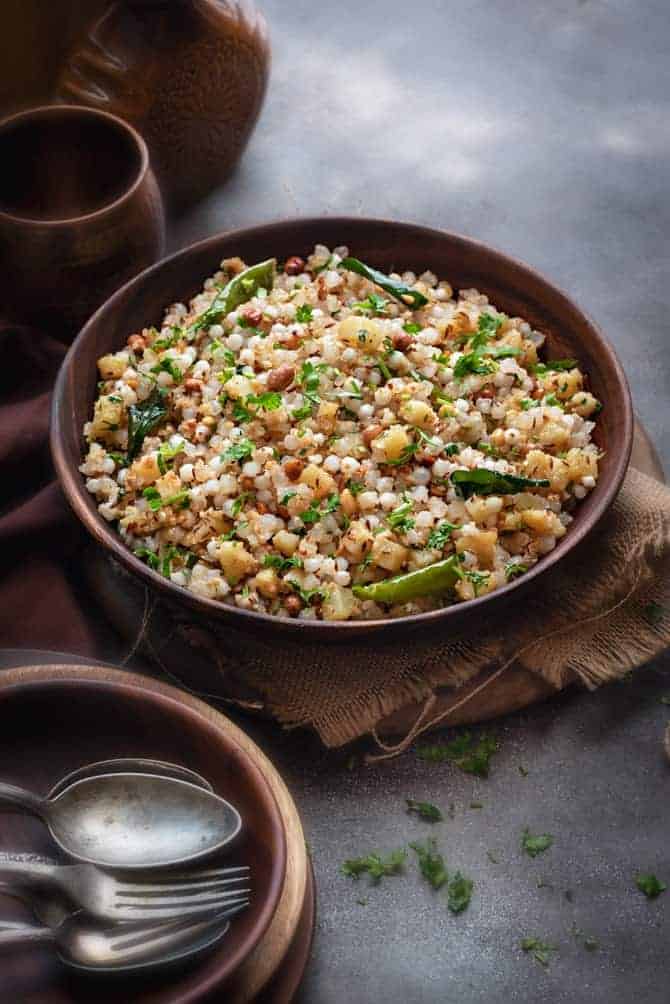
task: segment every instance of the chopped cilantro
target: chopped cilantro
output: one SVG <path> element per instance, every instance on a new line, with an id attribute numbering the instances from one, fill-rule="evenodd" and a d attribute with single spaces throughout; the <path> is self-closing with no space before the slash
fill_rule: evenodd
<path id="1" fill-rule="evenodd" d="M 420 748 L 416 751 L 419 758 L 433 763 L 448 761 L 453 763 L 465 772 L 482 777 L 488 777 L 490 762 L 498 747 L 495 737 L 483 733 L 477 741 L 467 730 L 447 744 L 429 746 Z"/>
<path id="2" fill-rule="evenodd" d="M 235 421 L 239 423 L 244 423 L 252 420 L 254 416 L 251 411 L 243 405 L 241 401 L 236 400 L 233 406 L 233 410 L 232 414 Z"/>
<path id="3" fill-rule="evenodd" d="M 237 518 L 246 502 L 254 497 L 252 492 L 242 492 L 235 500 L 232 505 L 231 513 L 233 518 Z"/>
<path id="4" fill-rule="evenodd" d="M 543 376 L 552 371 L 565 371 L 570 370 L 578 366 L 578 360 L 569 358 L 564 359 L 552 360 L 538 363 L 533 366 L 529 367 L 530 371 L 537 375 Z"/>
<path id="5" fill-rule="evenodd" d="M 505 574 L 507 581 L 510 581 L 526 572 L 529 568 L 526 564 L 516 561 L 511 561 L 505 564 Z"/>
<path id="6" fill-rule="evenodd" d="M 505 319 L 504 315 L 497 317 L 487 312 L 485 312 L 479 315 L 478 322 L 477 331 L 473 336 L 470 343 L 473 350 L 477 350 L 483 348 L 493 336 L 494 337 Z"/>
<path id="7" fill-rule="evenodd" d="M 159 448 L 157 455 L 157 463 L 160 473 L 164 475 L 167 471 L 171 463 L 178 454 L 183 451 L 184 445 L 184 441 L 182 440 L 173 447 L 168 443 L 163 443 Z"/>
<path id="8" fill-rule="evenodd" d="M 415 520 L 408 515 L 412 512 L 412 501 L 405 501 L 389 513 L 386 518 L 388 526 L 399 533 L 405 533 L 412 529 L 415 525 Z"/>
<path id="9" fill-rule="evenodd" d="M 144 561 L 154 570 L 158 571 L 160 560 L 158 554 L 145 547 L 136 548 L 133 553 L 139 558 Z"/>
<path id="10" fill-rule="evenodd" d="M 635 876 L 635 882 L 638 889 L 649 899 L 655 899 L 662 893 L 667 890 L 667 885 L 653 874 L 639 874 Z"/>
<path id="11" fill-rule="evenodd" d="M 180 383 L 183 377 L 182 371 L 177 366 L 173 359 L 169 357 L 163 359 L 151 368 L 151 372 L 157 374 L 161 372 L 166 372 L 171 376 L 175 383 Z"/>
<path id="12" fill-rule="evenodd" d="M 296 307 L 296 320 L 301 323 L 307 323 L 311 322 L 313 315 L 313 309 L 309 304 L 304 304 Z"/>
<path id="13" fill-rule="evenodd" d="M 352 304 L 352 307 L 355 313 L 361 313 L 373 315 L 382 315 L 386 313 L 387 300 L 375 293 L 372 293 L 363 300 Z"/>
<path id="14" fill-rule="evenodd" d="M 388 466 L 401 466 L 407 463 L 418 450 L 420 445 L 417 443 L 410 443 L 404 447 L 400 455 L 397 459 L 387 460 L 383 460 L 382 463 Z"/>
<path id="15" fill-rule="evenodd" d="M 519 401 L 520 406 L 523 411 L 527 411 L 537 403 L 537 402 L 532 399 L 528 398 L 524 398 Z"/>
<path id="16" fill-rule="evenodd" d="M 371 853 L 364 857 L 349 859 L 344 862 L 341 869 L 343 875 L 357 879 L 364 873 L 369 874 L 373 883 L 377 884 L 381 878 L 396 875 L 402 872 L 407 853 L 403 848 L 392 852 L 385 857 L 377 853 Z"/>
<path id="17" fill-rule="evenodd" d="M 282 506 L 286 506 L 290 499 L 297 495 L 297 491 L 291 490 L 285 493 L 282 497 L 279 504 Z"/>
<path id="18" fill-rule="evenodd" d="M 123 454 L 118 452 L 108 451 L 107 456 L 112 459 L 117 466 L 121 468 L 127 466 L 128 461 L 126 456 Z"/>
<path id="19" fill-rule="evenodd" d="M 354 497 L 358 495 L 365 490 L 365 486 L 362 482 L 351 479 L 349 479 L 346 486 L 351 493 Z"/>
<path id="20" fill-rule="evenodd" d="M 328 365 L 324 363 L 315 364 L 309 361 L 305 361 L 302 365 L 300 373 L 296 381 L 302 388 L 304 396 L 313 404 L 319 404 L 318 392 L 320 381 L 320 374 L 328 369 Z"/>
<path id="21" fill-rule="evenodd" d="M 255 448 L 254 443 L 247 439 L 241 439 L 232 445 L 221 455 L 221 459 L 225 461 L 240 461 L 245 460 L 251 456 Z"/>
<path id="22" fill-rule="evenodd" d="M 248 395 L 246 399 L 247 404 L 257 406 L 266 411 L 274 411 L 280 408 L 282 404 L 282 397 L 281 393 L 274 391 L 268 391 L 258 395 Z"/>
<path id="23" fill-rule="evenodd" d="M 406 799 L 407 813 L 416 813 L 422 819 L 432 822 L 442 821 L 443 817 L 441 810 L 436 806 L 431 803 L 413 800 L 414 799 Z"/>
<path id="24" fill-rule="evenodd" d="M 307 403 L 295 409 L 291 412 L 291 416 L 298 421 L 300 421 L 310 417 L 312 412 L 312 408 L 311 404 Z"/>
<path id="25" fill-rule="evenodd" d="M 446 545 L 453 532 L 457 527 L 449 522 L 443 521 L 431 532 L 428 538 L 426 546 L 432 549 L 442 550 Z"/>
<path id="26" fill-rule="evenodd" d="M 403 324 L 403 329 L 406 333 L 411 334 L 415 334 L 422 330 L 421 325 L 415 322 L 407 322 Z"/>
<path id="27" fill-rule="evenodd" d="M 152 511 L 157 511 L 165 506 L 172 505 L 177 505 L 181 508 L 188 508 L 189 502 L 189 490 L 184 490 L 179 492 L 174 495 L 164 499 L 155 487 L 151 486 L 143 489 L 143 495 L 147 500 Z"/>
<path id="28" fill-rule="evenodd" d="M 285 580 L 301 599 L 306 606 L 312 606 L 318 599 L 323 599 L 325 594 L 323 588 L 319 587 L 312 589 L 303 589 L 297 581 L 290 579 Z"/>
<path id="29" fill-rule="evenodd" d="M 478 597 L 480 590 L 489 583 L 490 573 L 486 572 L 481 572 L 473 570 L 466 570 L 464 573 L 465 577 L 473 584 L 474 597 Z"/>
<path id="30" fill-rule="evenodd" d="M 535 857 L 549 849 L 552 845 L 554 840 L 553 836 L 549 834 L 533 835 L 527 827 L 522 832 L 521 845 L 522 849 L 531 857 Z"/>
<path id="31" fill-rule="evenodd" d="M 564 406 L 562 402 L 558 399 L 554 393 L 550 393 L 543 398 L 543 403 L 547 405 L 557 407 L 564 410 Z"/>
<path id="32" fill-rule="evenodd" d="M 276 554 L 265 554 L 263 560 L 263 567 L 269 568 L 273 568 L 280 572 L 284 572 L 291 568 L 302 568 L 303 564 L 302 559 L 297 555 L 293 555 L 286 557 Z"/>
<path id="33" fill-rule="evenodd" d="M 378 358 L 375 364 L 381 373 L 384 380 L 387 381 L 392 378 L 392 374 L 388 367 L 382 358 Z"/>
<path id="34" fill-rule="evenodd" d="M 546 943 L 535 937 L 527 937 L 521 940 L 520 946 L 524 952 L 531 953 L 533 958 L 541 965 L 546 968 L 549 964 L 550 957 L 550 953 L 557 950 L 551 945 Z"/>
<path id="35" fill-rule="evenodd" d="M 457 871 L 455 875 L 450 879 L 448 886 L 448 907 L 452 913 L 457 914 L 465 910 L 470 903 L 474 882 Z"/>
<path id="36" fill-rule="evenodd" d="M 417 856 L 419 868 L 422 875 L 435 890 L 440 889 L 448 880 L 448 874 L 443 857 L 437 850 L 435 839 L 430 838 L 425 843 L 415 842 L 410 842 L 409 846 L 414 850 Z"/>
<path id="37" fill-rule="evenodd" d="M 326 501 L 324 507 L 320 508 L 317 500 L 312 502 L 308 509 L 300 514 L 300 518 L 305 525 L 312 525 L 317 522 L 324 516 L 333 513 L 338 507 L 340 503 L 339 495 L 333 493 Z"/>

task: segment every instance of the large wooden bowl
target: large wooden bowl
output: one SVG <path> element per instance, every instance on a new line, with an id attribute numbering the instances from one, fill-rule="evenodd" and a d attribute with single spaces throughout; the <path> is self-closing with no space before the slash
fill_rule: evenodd
<path id="1" fill-rule="evenodd" d="M 528 266 L 484 244 L 459 235 L 409 224 L 359 218 L 317 218 L 273 223 L 216 236 L 185 249 L 143 272 L 113 295 L 85 326 L 68 352 L 55 388 L 51 432 L 52 453 L 58 477 L 73 510 L 99 544 L 157 593 L 211 622 L 232 623 L 255 634 L 323 642 L 348 642 L 365 639 L 376 644 L 393 643 L 412 630 L 429 630 L 435 635 L 480 622 L 492 608 L 516 600 L 570 550 L 581 543 L 611 504 L 623 480 L 632 445 L 633 417 L 629 388 L 616 354 L 600 330 L 569 297 Z M 243 610 L 199 597 L 153 571 L 127 549 L 113 528 L 101 517 L 78 469 L 83 453 L 82 425 L 90 418 L 96 393 L 96 359 L 123 346 L 129 333 L 160 323 L 165 305 L 192 297 L 225 256 L 239 255 L 249 263 L 275 255 L 280 261 L 293 254 L 306 255 L 317 242 L 332 247 L 346 244 L 354 255 L 388 272 L 392 267 L 422 271 L 428 268 L 457 287 L 475 287 L 487 294 L 496 306 L 511 315 L 521 315 L 548 335 L 548 351 L 552 357 L 576 356 L 589 376 L 593 392 L 605 405 L 598 422 L 595 438 L 603 453 L 599 483 L 580 506 L 571 528 L 555 549 L 523 576 L 491 594 L 447 608 L 393 620 L 323 622 L 287 619 Z"/>
<path id="2" fill-rule="evenodd" d="M 179 763 L 200 773 L 210 781 L 215 791 L 235 804 L 243 818 L 243 830 L 238 843 L 226 853 L 212 859 L 212 864 L 250 866 L 251 905 L 232 922 L 229 932 L 212 953 L 177 972 L 156 973 L 133 980 L 127 978 L 96 980 L 64 971 L 51 947 L 31 946 L 3 957 L 0 979 L 0 999 L 8 1004 L 91 1004 L 193 1004 L 237 974 L 244 960 L 252 953 L 271 924 L 284 887 L 287 847 L 282 817 L 271 786 L 260 767 L 221 716 L 204 714 L 201 706 L 173 688 L 101 666 L 45 666 L 14 669 L 0 674 L 0 757 L 3 779 L 46 795 L 60 778 L 85 764 L 118 757 L 146 757 Z M 54 856 L 55 847 L 44 824 L 27 815 L 3 813 L 0 819 L 0 850 Z M 3 917 L 27 920 L 26 908 L 3 898 Z"/>

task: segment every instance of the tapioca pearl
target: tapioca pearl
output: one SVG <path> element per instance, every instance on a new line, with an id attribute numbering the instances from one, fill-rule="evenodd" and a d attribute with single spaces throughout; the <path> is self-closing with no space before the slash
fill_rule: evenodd
<path id="1" fill-rule="evenodd" d="M 455 407 L 459 412 L 466 413 L 469 411 L 470 405 L 468 400 L 463 398 L 458 398 L 455 402 Z"/>
<path id="2" fill-rule="evenodd" d="M 360 463 L 354 458 L 346 455 L 341 461 L 341 470 L 343 474 L 350 477 L 360 470 Z"/>
<path id="3" fill-rule="evenodd" d="M 193 482 L 194 478 L 194 466 L 190 463 L 186 463 L 181 466 L 179 470 L 179 474 L 180 480 L 184 483 L 189 483 Z"/>
<path id="4" fill-rule="evenodd" d="M 431 476 L 430 470 L 424 467 L 417 467 L 412 471 L 411 480 L 417 485 L 426 485 L 430 482 Z"/>
<path id="5" fill-rule="evenodd" d="M 336 567 L 334 559 L 328 557 L 323 560 L 321 566 L 320 570 L 322 575 L 328 576 L 332 576 L 336 570 Z"/>
<path id="6" fill-rule="evenodd" d="M 219 491 L 225 495 L 233 495 L 237 494 L 237 478 L 233 475 L 229 474 L 225 474 L 218 479 Z"/>
<path id="7" fill-rule="evenodd" d="M 233 351 L 237 351 L 241 349 L 244 344 L 244 337 L 239 332 L 234 332 L 228 337 L 227 342 L 228 347 Z"/>
<path id="8" fill-rule="evenodd" d="M 415 519 L 416 529 L 425 529 L 430 527 L 433 525 L 434 519 L 433 514 L 428 511 L 423 511 L 418 513 Z"/>
<path id="9" fill-rule="evenodd" d="M 315 453 L 308 456 L 308 461 L 313 464 L 318 466 L 322 464 L 323 460 L 323 456 L 319 453 Z"/>
<path id="10" fill-rule="evenodd" d="M 537 538 L 535 544 L 536 549 L 539 554 L 544 554 L 548 553 L 556 547 L 556 539 L 554 536 L 546 535 Z"/>
<path id="11" fill-rule="evenodd" d="M 127 474 L 127 468 L 123 468 L 123 469 L 119 471 L 116 477 L 117 483 L 120 485 L 124 485 L 126 480 Z"/>
<path id="12" fill-rule="evenodd" d="M 334 583 L 340 586 L 344 587 L 350 584 L 351 580 L 351 576 L 349 572 L 344 570 L 335 572 L 332 577 Z"/>
<path id="13" fill-rule="evenodd" d="M 313 557 L 306 558 L 303 563 L 304 570 L 308 573 L 315 573 L 320 569 L 324 560 L 322 556 L 317 555 Z"/>
<path id="14" fill-rule="evenodd" d="M 444 477 L 450 473 L 454 465 L 448 461 L 442 459 L 438 459 L 433 463 L 432 472 L 435 477 Z"/>
<path id="15" fill-rule="evenodd" d="M 587 489 L 582 485 L 575 485 L 573 488 L 573 493 L 576 498 L 581 499 L 585 497 L 587 493 Z"/>
<path id="16" fill-rule="evenodd" d="M 398 497 L 395 493 L 386 491 L 379 496 L 379 502 L 384 510 L 389 511 L 395 508 L 398 501 Z"/>
<path id="17" fill-rule="evenodd" d="M 339 557 L 335 559 L 336 567 L 338 571 L 346 571 L 349 567 L 349 560 L 343 557 Z"/>
<path id="18" fill-rule="evenodd" d="M 330 454 L 325 459 L 323 463 L 324 469 L 330 473 L 335 473 L 339 472 L 341 465 L 341 461 L 339 457 L 334 454 Z"/>
<path id="19" fill-rule="evenodd" d="M 409 496 L 418 502 L 427 502 L 429 497 L 428 489 L 424 486 L 419 486 L 409 491 Z"/>
<path id="20" fill-rule="evenodd" d="M 389 477 L 383 477 L 378 479 L 377 486 L 376 485 L 378 493 L 391 492 L 394 486 L 394 482 L 393 478 Z"/>
<path id="21" fill-rule="evenodd" d="M 341 357 L 343 362 L 348 363 L 352 363 L 356 361 L 358 356 L 357 351 L 353 348 L 346 348 L 342 353 Z"/>
<path id="22" fill-rule="evenodd" d="M 492 406 L 492 401 L 487 398 L 478 398 L 475 403 L 476 407 L 482 414 L 486 414 L 490 413 Z"/>
<path id="23" fill-rule="evenodd" d="M 294 451 L 298 449 L 300 444 L 298 437 L 292 434 L 288 434 L 284 440 L 284 444 L 285 448 L 289 451 Z"/>
<path id="24" fill-rule="evenodd" d="M 376 509 L 379 501 L 379 494 L 375 491 L 364 491 L 358 497 L 358 502 L 359 506 L 363 511 Z"/>
<path id="25" fill-rule="evenodd" d="M 256 477 L 260 472 L 261 468 L 256 462 L 252 461 L 248 461 L 243 465 L 242 470 L 242 474 L 247 477 Z"/>
<path id="26" fill-rule="evenodd" d="M 359 412 L 359 417 L 366 420 L 371 418 L 374 414 L 375 409 L 373 405 L 365 404 L 360 407 Z"/>
<path id="27" fill-rule="evenodd" d="M 392 399 L 392 393 L 387 387 L 381 387 L 376 390 L 374 395 L 375 403 L 378 407 L 384 407 L 390 403 Z"/>
<path id="28" fill-rule="evenodd" d="M 594 488 L 596 483 L 595 479 L 592 475 L 589 475 L 582 477 L 581 482 L 584 487 L 590 489 Z"/>
<path id="29" fill-rule="evenodd" d="M 212 558 L 216 558 L 217 553 L 219 544 L 217 540 L 211 540 L 207 543 L 206 548 L 207 554 Z"/>
<path id="30" fill-rule="evenodd" d="M 204 379 L 208 376 L 210 369 L 210 364 L 205 360 L 198 360 L 193 367 L 193 371 L 192 376 L 197 379 Z"/>

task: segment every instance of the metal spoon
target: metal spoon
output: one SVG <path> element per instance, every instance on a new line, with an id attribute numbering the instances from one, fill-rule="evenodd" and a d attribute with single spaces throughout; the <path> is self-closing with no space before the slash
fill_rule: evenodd
<path id="1" fill-rule="evenodd" d="M 67 917 L 58 927 L 38 927 L 23 923 L 0 921 L 0 949 L 24 944 L 47 943 L 55 944 L 61 961 L 70 967 L 90 972 L 109 973 L 167 966 L 205 951 L 221 939 L 230 927 L 229 918 L 246 907 L 240 906 L 199 922 L 178 920 L 162 924 L 137 924 L 107 925 L 88 920 L 80 913 Z"/>
<path id="2" fill-rule="evenodd" d="M 221 849 L 239 834 L 242 823 L 239 813 L 232 805 L 215 794 L 183 781 L 155 775 L 136 773 L 124 773 L 90 777 L 72 784 L 54 799 L 45 798 L 10 784 L 0 783 L 0 804 L 24 809 L 38 816 L 45 822 L 57 844 L 72 857 L 104 867 L 142 869 L 186 864 Z"/>
<path id="3" fill-rule="evenodd" d="M 115 773 L 142 773 L 170 777 L 185 781 L 212 792 L 214 787 L 200 774 L 183 766 L 159 760 L 138 757 L 113 759 L 96 762 L 83 766 L 73 771 L 57 782 L 46 797 L 53 800 L 68 787 L 77 781 L 96 776 Z"/>

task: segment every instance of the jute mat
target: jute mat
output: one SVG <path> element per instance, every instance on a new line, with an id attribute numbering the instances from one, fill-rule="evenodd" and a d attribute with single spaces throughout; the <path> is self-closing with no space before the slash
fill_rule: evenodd
<path id="1" fill-rule="evenodd" d="M 514 664 L 536 674 L 558 691 L 576 678 L 589 690 L 621 677 L 663 651 L 670 642 L 670 489 L 631 467 L 616 502 L 589 539 L 514 603 L 486 615 L 474 634 L 472 626 L 441 641 L 427 633 L 413 633 L 405 643 L 320 646 L 284 642 L 281 647 L 232 628 L 217 629 L 212 625 L 185 619 L 183 612 L 158 606 L 147 596 L 142 624 L 131 650 L 141 648 L 168 672 L 175 643 L 184 638 L 210 660 L 212 679 L 233 677 L 262 697 L 264 708 L 286 727 L 312 726 L 327 747 L 338 747 L 367 734 L 375 735 L 379 721 L 409 704 L 420 707 L 415 721 L 401 741 L 391 747 L 380 742 L 384 755 L 401 752 L 422 732 L 437 725 L 445 713 L 436 709 L 435 694 L 449 688 L 457 689 L 487 670 L 482 686 L 468 689 L 463 701 L 470 701 Z M 189 676 L 186 664 L 179 675 L 182 682 Z"/>

